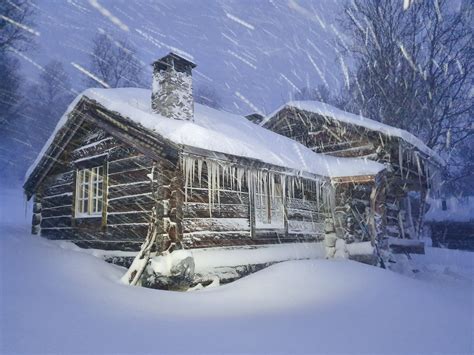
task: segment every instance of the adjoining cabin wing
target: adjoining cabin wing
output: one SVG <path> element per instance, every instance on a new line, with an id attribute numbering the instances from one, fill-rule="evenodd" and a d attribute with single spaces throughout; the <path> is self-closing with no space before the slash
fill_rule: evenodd
<path id="1" fill-rule="evenodd" d="M 343 111 L 324 103 L 313 101 L 293 101 L 284 105 L 264 119 L 261 124 L 262 126 L 293 139 L 299 142 L 315 152 L 336 157 L 350 157 L 368 159 L 384 164 L 387 168 L 386 179 L 385 204 L 387 209 L 387 231 L 390 236 L 406 238 L 418 238 L 423 225 L 423 217 L 425 213 L 425 202 L 428 191 L 435 195 L 439 186 L 440 168 L 445 164 L 443 159 L 420 140 L 408 132 L 385 124 Z"/>

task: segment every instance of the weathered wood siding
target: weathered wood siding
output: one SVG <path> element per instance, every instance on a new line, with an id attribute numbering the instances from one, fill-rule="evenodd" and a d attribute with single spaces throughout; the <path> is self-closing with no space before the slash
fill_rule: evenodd
<path id="1" fill-rule="evenodd" d="M 415 202 L 416 206 L 407 210 L 406 199 L 410 191 L 417 191 L 421 193 L 419 201 L 423 201 L 428 187 L 428 178 L 426 172 L 426 158 L 413 147 L 408 145 L 397 137 L 393 137 L 355 125 L 350 124 L 312 113 L 292 108 L 284 108 L 264 126 L 275 132 L 296 140 L 316 152 L 341 157 L 356 157 L 367 158 L 390 166 L 385 182 L 386 186 L 385 190 L 387 207 L 387 218 L 383 218 L 387 226 L 387 232 L 390 236 L 399 237 L 415 237 L 422 225 L 424 210 L 424 203 Z M 357 201 L 353 201 L 354 213 L 363 212 L 362 200 L 367 204 L 366 196 L 357 197 L 357 192 L 351 187 L 349 194 L 356 193 L 354 197 Z M 348 205 L 347 201 L 339 204 L 340 209 Z M 352 232 L 360 235 L 364 231 L 362 230 Z"/>
<path id="2" fill-rule="evenodd" d="M 84 123 L 76 135 L 71 141 L 52 171 L 42 184 L 36 196 L 41 196 L 41 221 L 40 225 L 41 235 L 51 239 L 71 240 L 81 246 L 95 248 L 133 250 L 138 249 L 145 238 L 151 214 L 151 210 L 154 204 L 151 194 L 151 182 L 147 176 L 151 171 L 153 160 L 101 130 L 88 123 Z M 97 166 L 103 164 L 107 172 L 104 182 L 104 187 L 107 191 L 103 215 L 98 217 L 76 218 L 74 211 L 75 177 L 77 168 Z"/>
<path id="3" fill-rule="evenodd" d="M 219 198 L 215 197 L 214 205 L 209 203 L 208 179 L 206 163 L 203 164 L 200 184 L 197 179 L 198 171 L 195 171 L 196 180 L 186 190 L 183 206 L 183 218 L 182 223 L 184 244 L 189 248 L 219 246 L 250 245 L 322 240 L 324 233 L 324 221 L 327 216 L 322 205 L 316 202 L 316 194 L 307 189 L 304 197 L 302 191 L 296 191 L 296 195 L 291 198 L 287 198 L 284 204 L 285 226 L 279 229 L 255 228 L 254 204 L 253 196 L 249 195 L 249 191 L 246 181 L 239 190 L 237 181 L 221 176 L 221 182 L 219 190 Z"/>

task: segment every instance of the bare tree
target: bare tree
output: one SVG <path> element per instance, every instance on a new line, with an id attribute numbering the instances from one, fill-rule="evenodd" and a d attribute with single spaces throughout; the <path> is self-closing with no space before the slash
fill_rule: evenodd
<path id="1" fill-rule="evenodd" d="M 468 1 L 463 1 L 461 9 L 454 10 L 450 0 L 420 1 L 412 1 L 408 9 L 404 9 L 400 0 L 354 0 L 346 5 L 344 12 L 343 25 L 351 39 L 351 43 L 341 43 L 344 49 L 356 63 L 355 75 L 351 83 L 351 96 L 358 111 L 371 118 L 409 130 L 423 139 L 427 145 L 440 151 L 450 149 L 474 133 L 472 129 L 466 129 L 466 125 L 472 116 L 473 102 L 470 92 L 474 73 L 473 54 L 473 41 L 471 23 L 474 6 Z"/>
<path id="2" fill-rule="evenodd" d="M 117 41 L 107 34 L 98 34 L 93 40 L 93 45 L 92 52 L 90 56 L 90 68 L 93 74 L 110 87 L 142 87 L 144 82 L 142 77 L 143 73 L 143 66 L 137 58 L 135 49 L 129 42 L 121 40 Z M 98 82 L 89 78 L 86 81 L 86 85 L 95 87 L 98 86 Z"/>
<path id="3" fill-rule="evenodd" d="M 40 148 L 51 134 L 60 118 L 72 100 L 75 94 L 72 89 L 70 79 L 61 62 L 56 60 L 52 60 L 44 67 L 44 71 L 40 72 L 37 82 L 30 87 L 27 94 L 28 98 L 28 115 L 26 119 L 28 127 L 34 125 L 38 128 L 34 130 L 29 130 L 29 140 L 34 152 Z"/>
<path id="4" fill-rule="evenodd" d="M 21 174 L 23 169 L 21 155 L 29 148 L 17 145 L 25 140 L 25 134 L 21 123 L 24 116 L 23 108 L 22 81 L 19 71 L 20 65 L 19 61 L 15 55 L 28 49 L 32 46 L 35 32 L 33 28 L 33 17 L 34 13 L 32 5 L 26 0 L 2 0 L 0 4 L 0 138 L 0 177 L 17 177 Z"/>
<path id="5" fill-rule="evenodd" d="M 32 32 L 26 31 L 25 26 L 31 30 L 33 11 L 31 5 L 25 0 L 7 0 L 0 2 L 0 104 L 0 132 L 9 128 L 7 127 L 13 120 L 16 114 L 17 105 L 20 100 L 20 88 L 19 61 L 12 56 L 12 52 L 17 51 L 25 51 L 32 41 Z"/>
<path id="6" fill-rule="evenodd" d="M 34 10 L 28 0 L 4 0 L 0 2 L 0 52 L 5 52 L 14 48 L 15 50 L 22 51 L 26 50 L 31 44 L 33 32 L 35 33 L 33 28 L 33 18 Z"/>
<path id="7" fill-rule="evenodd" d="M 306 87 L 300 89 L 294 95 L 295 100 L 300 100 L 304 101 L 306 100 L 323 102 L 339 108 L 344 109 L 343 104 L 341 101 L 340 97 L 333 93 L 328 89 L 326 85 L 319 84 L 316 88 Z"/>
<path id="8" fill-rule="evenodd" d="M 222 100 L 220 96 L 217 92 L 214 87 L 207 85 L 201 85 L 197 86 L 194 92 L 194 99 L 197 103 L 217 109 L 222 108 Z"/>

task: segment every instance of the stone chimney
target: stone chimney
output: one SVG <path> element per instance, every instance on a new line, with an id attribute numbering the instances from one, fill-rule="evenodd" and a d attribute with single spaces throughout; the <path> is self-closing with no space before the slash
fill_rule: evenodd
<path id="1" fill-rule="evenodd" d="M 153 63 L 152 108 L 153 112 L 172 119 L 185 120 L 193 120 L 194 114 L 194 103 L 192 89 L 192 69 L 197 66 L 190 61 L 174 53 L 169 54 L 158 60 Z"/>

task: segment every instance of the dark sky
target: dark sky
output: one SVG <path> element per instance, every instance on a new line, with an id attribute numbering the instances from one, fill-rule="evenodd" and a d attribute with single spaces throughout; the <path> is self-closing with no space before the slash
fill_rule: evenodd
<path id="1" fill-rule="evenodd" d="M 254 0 L 217 1 L 197 0 L 164 1 L 150 0 L 37 0 L 36 20 L 37 40 L 37 50 L 25 54 L 41 67 L 51 59 L 61 60 L 73 79 L 75 89 L 80 90 L 83 76 L 71 63 L 76 63 L 87 69 L 92 37 L 99 32 L 104 32 L 118 39 L 128 39 L 137 48 L 139 59 L 147 65 L 170 51 L 180 51 L 192 57 L 197 66 L 194 75 L 196 85 L 209 85 L 215 87 L 223 99 L 225 109 L 235 112 L 246 113 L 257 110 L 268 113 L 290 98 L 298 88 L 323 84 L 335 91 L 344 83 L 344 67 L 346 63 L 339 58 L 334 42 L 338 35 L 336 18 L 341 14 L 342 1 Z M 24 69 L 30 79 L 34 80 L 39 71 L 38 67 L 22 58 Z"/>

